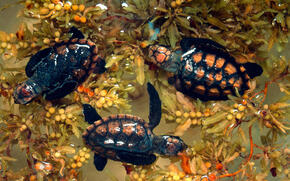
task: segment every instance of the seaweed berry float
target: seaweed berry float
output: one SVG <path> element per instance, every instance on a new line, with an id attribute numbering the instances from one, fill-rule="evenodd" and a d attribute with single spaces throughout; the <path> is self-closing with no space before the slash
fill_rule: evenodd
<path id="1" fill-rule="evenodd" d="M 151 62 L 167 71 L 174 73 L 174 76 L 168 79 L 169 83 L 174 85 L 177 90 L 191 97 L 200 99 L 205 101 L 212 100 L 224 100 L 228 99 L 228 95 L 236 95 L 236 88 L 241 96 L 245 91 L 249 89 L 251 79 L 262 74 L 263 70 L 257 63 L 249 63 L 241 64 L 235 61 L 235 60 L 227 51 L 225 47 L 209 39 L 197 38 L 183 38 L 180 43 L 182 51 L 176 51 L 174 52 L 164 46 L 156 45 L 149 46 L 149 57 Z"/>
<path id="2" fill-rule="evenodd" d="M 71 92 L 93 72 L 101 74 L 105 71 L 105 61 L 97 55 L 98 50 L 94 43 L 86 40 L 81 32 L 73 26 L 70 30 L 72 36 L 69 40 L 61 42 L 40 51 L 31 57 L 25 69 L 27 75 L 29 79 L 17 86 L 13 94 L 15 103 L 22 104 L 26 104 L 32 101 L 33 99 L 42 94 L 46 100 L 52 100 L 62 98 Z"/>
<path id="3" fill-rule="evenodd" d="M 161 104 L 158 93 L 152 85 L 148 82 L 147 88 L 150 98 L 150 105 L 149 124 L 145 122 L 142 118 L 133 115 L 123 114 L 112 115 L 105 118 L 101 118 L 93 107 L 88 104 L 83 104 L 83 112 L 85 116 L 85 119 L 90 125 L 83 134 L 84 143 L 94 152 L 94 164 L 97 170 L 102 171 L 106 164 L 108 158 L 117 161 L 119 161 L 136 165 L 148 165 L 153 163 L 156 159 L 155 153 L 170 156 L 175 156 L 187 148 L 185 144 L 179 137 L 166 135 L 158 136 L 152 133 L 153 129 L 160 123 L 161 115 Z"/>

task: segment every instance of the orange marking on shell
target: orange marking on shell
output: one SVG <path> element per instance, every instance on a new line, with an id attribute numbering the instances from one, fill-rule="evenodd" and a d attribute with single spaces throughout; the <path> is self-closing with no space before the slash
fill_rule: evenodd
<path id="1" fill-rule="evenodd" d="M 95 63 L 91 64 L 91 68 L 90 66 L 91 69 L 95 69 L 97 65 Z"/>
<path id="2" fill-rule="evenodd" d="M 216 96 L 220 95 L 219 94 L 219 90 L 216 88 L 213 88 L 209 89 L 209 95 Z"/>
<path id="3" fill-rule="evenodd" d="M 164 62 L 164 61 L 166 57 L 164 54 L 160 53 L 156 56 L 156 61 L 160 63 Z"/>
<path id="4" fill-rule="evenodd" d="M 96 133 L 100 135 L 105 136 L 107 132 L 107 129 L 105 124 L 101 125 L 99 125 L 96 129 Z"/>
<path id="5" fill-rule="evenodd" d="M 98 120 L 94 122 L 94 125 L 97 126 L 101 124 L 102 122 L 102 120 Z"/>
<path id="6" fill-rule="evenodd" d="M 205 58 L 206 64 L 210 67 L 212 67 L 214 64 L 215 59 L 215 55 L 209 54 L 208 55 L 207 54 Z"/>
<path id="7" fill-rule="evenodd" d="M 185 81 L 186 86 L 185 84 L 186 89 L 190 89 L 192 85 L 190 81 Z"/>
<path id="8" fill-rule="evenodd" d="M 201 61 L 202 59 L 202 55 L 204 54 L 200 52 L 195 54 L 192 56 L 192 57 L 195 63 L 197 63 Z"/>
<path id="9" fill-rule="evenodd" d="M 98 55 L 94 55 L 92 58 L 93 62 L 96 62 L 98 60 L 99 56 Z"/>
<path id="10" fill-rule="evenodd" d="M 203 85 L 199 85 L 195 87 L 194 91 L 200 94 L 204 94 L 206 89 L 205 88 Z"/>
<path id="11" fill-rule="evenodd" d="M 168 50 L 165 54 L 168 56 L 171 54 L 171 51 Z"/>
<path id="12" fill-rule="evenodd" d="M 232 86 L 239 88 L 240 88 L 240 87 L 242 83 L 242 79 L 240 77 L 239 80 L 235 81 L 234 85 Z"/>
<path id="13" fill-rule="evenodd" d="M 233 77 L 228 81 L 230 84 L 234 84 L 235 78 Z"/>
<path id="14" fill-rule="evenodd" d="M 147 129 L 147 135 L 151 135 L 152 133 L 150 129 Z M 148 127 L 148 126 L 147 125 L 147 127 Z M 144 146 L 145 146 L 145 145 L 144 144 Z"/>
<path id="15" fill-rule="evenodd" d="M 94 46 L 96 44 L 94 43 L 93 42 L 88 40 L 87 43 L 89 46 Z"/>
<path id="16" fill-rule="evenodd" d="M 69 46 L 69 49 L 74 50 L 78 49 L 77 48 L 77 45 L 75 44 L 69 44 L 68 48 Z"/>
<path id="17" fill-rule="evenodd" d="M 213 73 L 211 73 L 207 75 L 207 80 L 206 81 L 208 85 L 211 85 L 214 81 Z"/>
<path id="18" fill-rule="evenodd" d="M 250 88 L 251 86 L 250 81 L 247 81 L 246 85 Z"/>
<path id="19" fill-rule="evenodd" d="M 132 115 L 127 115 L 129 119 L 133 119 L 135 121 L 142 120 L 140 117 Z"/>
<path id="20" fill-rule="evenodd" d="M 250 78 L 248 74 L 245 74 L 245 77 L 248 81 Z"/>
<path id="21" fill-rule="evenodd" d="M 171 142 L 175 143 L 179 143 L 179 140 L 174 138 L 173 137 L 173 141 Z"/>
<path id="22" fill-rule="evenodd" d="M 125 114 L 118 114 L 118 118 L 120 119 L 124 119 L 126 117 Z"/>
<path id="23" fill-rule="evenodd" d="M 236 68 L 232 65 L 232 64 L 228 63 L 225 68 L 225 72 L 229 74 L 230 75 L 237 72 Z"/>
<path id="24" fill-rule="evenodd" d="M 71 40 L 70 41 L 74 43 L 77 42 L 78 38 L 75 38 Z"/>
<path id="25" fill-rule="evenodd" d="M 156 50 L 159 52 L 160 52 L 164 53 L 168 51 L 168 49 L 164 47 L 160 47 Z"/>
<path id="26" fill-rule="evenodd" d="M 58 54 L 61 55 L 65 55 L 65 54 L 67 50 L 66 51 L 67 47 L 64 45 L 61 46 L 56 49 Z"/>
<path id="27" fill-rule="evenodd" d="M 240 70 L 241 72 L 245 72 L 246 70 L 244 66 L 240 66 Z"/>
<path id="28" fill-rule="evenodd" d="M 216 74 L 215 77 L 216 81 L 218 81 L 222 80 L 223 76 L 222 77 L 222 72 L 220 72 Z"/>
<path id="29" fill-rule="evenodd" d="M 231 91 L 229 90 L 224 90 L 223 93 L 227 95 L 227 94 L 231 94 Z"/>
<path id="30" fill-rule="evenodd" d="M 87 127 L 88 132 L 89 132 L 94 129 L 94 124 L 91 124 L 91 125 Z"/>
<path id="31" fill-rule="evenodd" d="M 203 69 L 203 68 L 200 67 L 197 69 L 196 76 L 200 79 L 204 76 L 205 72 Z"/>
<path id="32" fill-rule="evenodd" d="M 117 115 L 112 115 L 108 117 L 108 121 L 110 118 L 110 120 L 117 119 Z"/>
<path id="33" fill-rule="evenodd" d="M 93 53 L 96 54 L 98 53 L 98 48 L 95 46 L 93 50 Z"/>
<path id="34" fill-rule="evenodd" d="M 82 135 L 82 137 L 87 137 L 88 135 L 89 134 L 87 130 L 85 130 Z"/>
<path id="35" fill-rule="evenodd" d="M 226 86 L 226 81 L 224 79 L 222 82 L 221 80 L 220 86 L 221 88 L 225 88 Z"/>
<path id="36" fill-rule="evenodd" d="M 118 121 L 112 121 L 108 123 L 108 128 L 110 133 L 113 134 L 118 134 L 120 131 L 120 125 Z"/>
<path id="37" fill-rule="evenodd" d="M 145 135 L 145 131 L 143 127 L 139 124 L 136 126 L 137 134 L 137 135 L 141 137 Z"/>
<path id="38" fill-rule="evenodd" d="M 124 127 L 123 125 L 123 133 L 124 133 L 129 136 L 130 135 L 133 133 L 133 127 L 129 125 L 125 125 Z"/>
<path id="39" fill-rule="evenodd" d="M 218 68 L 222 68 L 225 62 L 225 59 L 223 58 L 218 58 L 216 61 L 215 67 Z"/>

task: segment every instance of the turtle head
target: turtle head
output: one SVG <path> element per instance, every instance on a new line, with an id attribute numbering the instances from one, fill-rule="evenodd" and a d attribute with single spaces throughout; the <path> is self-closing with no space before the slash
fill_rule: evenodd
<path id="1" fill-rule="evenodd" d="M 30 102 L 42 92 L 40 87 L 38 86 L 39 85 L 32 80 L 30 79 L 25 82 L 22 83 L 17 86 L 13 93 L 14 100 L 16 104 L 26 104 Z"/>
<path id="2" fill-rule="evenodd" d="M 165 46 L 157 45 L 153 45 L 149 47 L 149 54 L 150 62 L 165 70 L 173 73 L 177 73 L 179 65 L 181 62 L 180 60 L 181 56 L 181 52 L 175 51 L 174 53 L 172 50 Z"/>
<path id="3" fill-rule="evenodd" d="M 153 146 L 156 153 L 158 153 L 162 155 L 171 156 L 175 156 L 187 148 L 187 146 L 181 138 L 177 136 L 173 136 L 164 135 L 160 136 L 156 136 L 156 138 L 154 138 L 154 142 Z"/>

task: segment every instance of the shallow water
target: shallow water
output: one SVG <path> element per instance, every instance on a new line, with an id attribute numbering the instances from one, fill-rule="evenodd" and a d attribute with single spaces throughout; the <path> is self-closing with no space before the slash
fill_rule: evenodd
<path id="1" fill-rule="evenodd" d="M 102 172 L 97 172 L 93 164 L 93 155 L 92 153 L 88 164 L 86 164 L 82 167 L 83 173 L 83 180 L 111 180 L 108 175 L 113 175 L 120 180 L 124 180 L 126 174 L 124 168 L 120 162 L 109 161 L 104 171 Z M 21 17 L 17 19 L 17 13 L 21 6 L 14 6 L 5 10 L 0 13 L 0 30 L 11 33 L 15 33 L 21 21 L 24 21 Z M 149 112 L 149 101 L 147 93 L 143 93 L 145 94 L 140 98 L 131 102 L 132 106 L 132 113 L 143 118 L 147 120 Z M 183 137 L 184 141 L 190 144 L 192 144 L 193 139 L 198 140 L 200 139 L 199 132 L 199 127 L 194 128 L 190 128 Z M 154 130 L 156 134 L 164 134 L 174 130 L 176 124 L 171 124 L 165 123 L 164 118 L 158 127 Z M 26 165 L 26 161 L 24 155 L 20 150 L 12 152 L 13 156 L 19 160 L 12 165 L 16 170 L 21 168 Z M 274 85 L 269 88 L 269 94 L 266 99 L 265 103 L 270 103 L 278 99 L 280 92 L 277 86 Z M 290 43 L 281 54 L 286 56 L 290 60 Z M 163 166 L 170 162 L 166 159 L 160 158 L 156 164 Z M 13 1 L 7 0 L 0 0 L 0 7 L 6 4 Z M 258 132 L 253 132 L 253 138 L 257 137 L 261 134 Z M 81 144 L 80 140 L 75 140 L 75 144 Z M 263 78 L 258 78 L 258 81 L 264 81 Z M 269 177 L 269 180 L 277 180 L 272 177 Z M 101 116 L 107 116 L 106 114 Z M 289 144 L 289 138 L 288 141 Z"/>

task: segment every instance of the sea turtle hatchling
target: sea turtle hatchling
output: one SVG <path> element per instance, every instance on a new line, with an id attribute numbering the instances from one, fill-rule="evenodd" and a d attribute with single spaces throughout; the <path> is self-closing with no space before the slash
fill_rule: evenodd
<path id="1" fill-rule="evenodd" d="M 83 112 L 85 116 L 85 119 L 90 125 L 83 134 L 84 143 L 94 152 L 94 164 L 97 170 L 102 171 L 106 164 L 108 158 L 117 161 L 119 161 L 136 165 L 148 165 L 153 163 L 156 159 L 155 153 L 167 156 L 175 156 L 180 152 L 181 152 L 187 147 L 183 141 L 179 137 L 166 135 L 158 136 L 153 134 L 152 131 L 159 123 L 161 118 L 161 104 L 158 93 L 152 85 L 148 82 L 147 88 L 150 98 L 150 105 L 149 124 L 145 122 L 142 118 L 133 115 L 123 114 L 112 115 L 105 118 L 101 118 L 93 107 L 88 104 L 83 104 Z"/>
<path id="2" fill-rule="evenodd" d="M 30 102 L 35 98 L 41 94 L 43 94 L 46 100 L 52 100 L 62 98 L 71 92 L 81 83 L 86 80 L 90 73 L 93 72 L 101 74 L 105 71 L 105 61 L 98 56 L 98 49 L 94 43 L 85 39 L 83 34 L 79 30 L 73 27 L 70 30 L 72 37 L 68 40 L 57 43 L 53 46 L 42 50 L 32 56 L 26 66 L 26 74 L 29 78 L 28 80 L 17 86 L 13 94 L 15 103 L 22 104 L 26 104 Z"/>
<path id="3" fill-rule="evenodd" d="M 235 61 L 235 60 L 227 51 L 225 47 L 211 40 L 202 38 L 183 38 L 180 43 L 182 51 L 172 51 L 165 46 L 153 45 L 149 47 L 149 57 L 151 62 L 167 71 L 174 73 L 174 76 L 168 79 L 170 84 L 174 84 L 177 90 L 191 97 L 200 99 L 205 101 L 210 100 L 223 100 L 228 99 L 228 95 L 236 95 L 236 89 L 240 95 L 243 95 L 245 91 L 249 89 L 250 85 L 250 79 L 262 74 L 263 70 L 257 63 L 249 63 L 241 64 Z"/>

